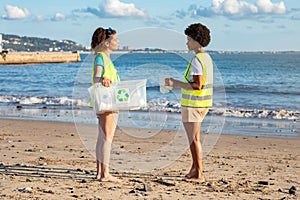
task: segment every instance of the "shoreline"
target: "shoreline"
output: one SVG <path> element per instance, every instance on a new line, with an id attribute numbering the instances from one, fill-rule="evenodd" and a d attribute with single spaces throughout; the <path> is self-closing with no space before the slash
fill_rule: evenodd
<path id="1" fill-rule="evenodd" d="M 299 120 L 260 118 L 235 117 L 231 116 L 221 115 L 217 112 L 216 113 L 212 112 L 204 120 L 202 131 L 215 134 L 222 134 L 224 133 L 233 135 L 248 136 L 252 136 L 280 138 L 300 138 L 300 127 Z M 79 124 L 83 123 L 88 124 L 96 124 L 97 122 L 93 110 L 89 109 L 78 109 L 74 108 L 64 109 L 28 109 L 24 108 L 20 109 L 16 108 L 0 108 L 1 114 L 0 119 L 9 119 L 42 121 L 63 122 L 67 122 L 75 124 Z M 147 111 L 132 111 L 126 112 L 126 111 L 119 114 L 118 126 L 123 127 L 139 128 L 146 127 L 154 129 L 169 130 L 174 131 L 179 130 L 183 130 L 180 113 Z"/>
<path id="2" fill-rule="evenodd" d="M 141 159 L 145 153 L 155 151 L 157 145 L 165 145 L 174 132 L 164 130 L 150 139 L 144 139 L 133 142 L 132 138 L 119 129 L 117 130 L 114 143 L 119 151 L 112 151 L 111 168 L 112 174 L 121 179 L 122 183 L 102 183 L 93 179 L 95 173 L 95 158 L 87 149 L 79 135 L 75 126 L 71 123 L 22 120 L 16 120 L 0 119 L 1 127 L 0 147 L 1 151 L 0 160 L 1 198 L 8 199 L 28 199 L 32 198 L 49 199 L 70 199 L 74 198 L 85 199 L 195 199 L 201 198 L 206 199 L 298 199 L 300 184 L 299 180 L 300 160 L 300 139 L 253 137 L 221 134 L 216 143 L 203 160 L 204 171 L 207 181 L 201 184 L 184 182 L 183 178 L 191 164 L 191 158 L 188 148 L 176 159 L 169 154 L 158 154 L 161 156 L 149 158 L 156 160 L 169 160 L 170 164 L 149 172 L 144 172 L 143 170 L 128 172 L 125 167 L 134 164 L 133 158 L 123 157 L 124 151 L 129 151 Z M 289 192 L 292 187 L 298 188 L 294 194 Z M 151 165 L 151 161 L 146 161 L 140 165 Z M 128 128 L 129 133 L 135 131 Z"/>

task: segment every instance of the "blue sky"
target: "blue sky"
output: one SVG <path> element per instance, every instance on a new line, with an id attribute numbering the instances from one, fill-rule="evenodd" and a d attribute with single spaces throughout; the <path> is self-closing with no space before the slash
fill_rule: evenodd
<path id="1" fill-rule="evenodd" d="M 117 30 L 120 37 L 121 45 L 129 45 L 134 48 L 145 47 L 152 43 L 153 47 L 159 46 L 158 44 L 165 44 L 166 49 L 186 49 L 185 42 L 184 29 L 191 23 L 201 22 L 210 28 L 212 40 L 207 49 L 214 50 L 258 51 L 263 50 L 271 51 L 292 50 L 300 50 L 300 0 L 294 0 L 170 0 L 90 0 L 86 1 L 80 0 L 26 0 L 0 0 L 0 33 L 24 36 L 46 37 L 52 39 L 69 39 L 88 46 L 93 32 L 98 26 L 111 27 Z M 136 44 L 128 35 L 135 36 Z M 141 32 L 139 37 L 131 33 Z M 151 30 L 155 32 L 152 35 Z"/>

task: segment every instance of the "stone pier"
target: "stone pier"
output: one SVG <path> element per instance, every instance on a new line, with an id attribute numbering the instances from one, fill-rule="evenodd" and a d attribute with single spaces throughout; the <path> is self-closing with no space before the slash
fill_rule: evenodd
<path id="1" fill-rule="evenodd" d="M 76 62 L 80 62 L 80 54 L 77 52 L 7 52 L 2 52 L 0 56 L 0 65 L 9 64 L 21 64 L 42 63 L 59 63 Z"/>

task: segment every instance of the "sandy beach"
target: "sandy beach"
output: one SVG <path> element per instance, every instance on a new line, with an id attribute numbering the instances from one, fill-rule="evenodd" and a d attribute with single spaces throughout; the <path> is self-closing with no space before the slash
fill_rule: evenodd
<path id="1" fill-rule="evenodd" d="M 1 119 L 0 147 L 1 151 L 0 160 L 0 189 L 0 199 L 114 199 L 171 199 L 268 199 L 300 199 L 300 139 L 269 138 L 237 136 L 233 135 L 221 135 L 212 149 L 204 158 L 204 171 L 206 178 L 206 183 L 189 183 L 182 180 L 189 169 L 191 162 L 190 154 L 188 150 L 168 166 L 149 172 L 124 172 L 121 167 L 111 169 L 112 174 L 121 179 L 122 183 L 104 183 L 94 180 L 95 172 L 95 158 L 84 146 L 79 136 L 78 131 L 73 123 Z M 118 128 L 115 139 L 115 144 L 121 144 L 122 148 L 142 151 L 154 147 L 141 139 L 138 144 L 130 142 L 122 131 Z M 162 141 L 172 133 L 171 131 L 164 131 L 153 139 L 157 141 Z M 117 159 L 112 159 L 111 163 L 119 163 Z M 168 160 L 168 155 L 163 156 Z"/>

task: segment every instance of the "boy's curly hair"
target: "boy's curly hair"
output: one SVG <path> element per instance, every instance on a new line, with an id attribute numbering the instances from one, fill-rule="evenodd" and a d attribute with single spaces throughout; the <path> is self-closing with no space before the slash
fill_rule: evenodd
<path id="1" fill-rule="evenodd" d="M 186 35 L 192 38 L 199 43 L 202 47 L 206 47 L 210 42 L 210 31 L 206 26 L 201 24 L 202 23 L 197 23 L 187 26 L 189 27 L 185 29 L 185 35 Z"/>
<path id="2" fill-rule="evenodd" d="M 100 27 L 96 29 L 93 34 L 91 44 L 91 48 L 94 49 L 100 44 L 104 41 L 110 37 L 110 35 L 116 34 L 116 30 L 110 29 L 112 28 L 105 29 L 101 27 Z"/>

